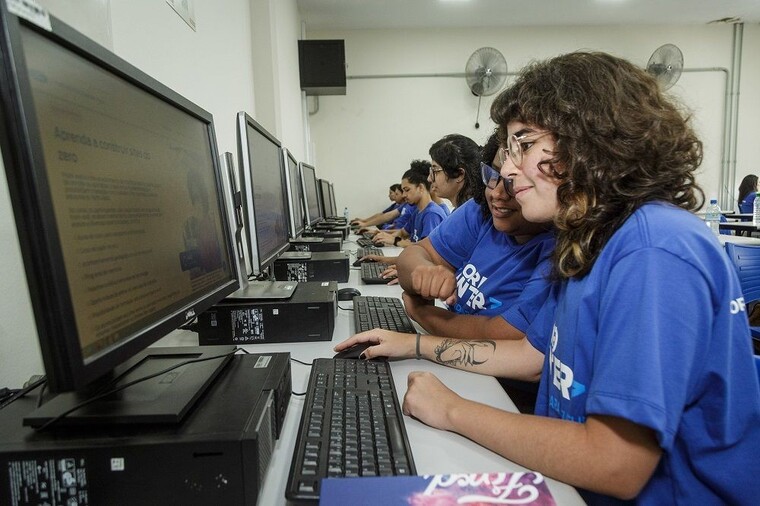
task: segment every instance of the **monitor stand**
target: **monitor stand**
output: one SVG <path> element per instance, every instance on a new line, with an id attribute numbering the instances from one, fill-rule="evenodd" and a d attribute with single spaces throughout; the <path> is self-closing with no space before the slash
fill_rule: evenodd
<path id="1" fill-rule="evenodd" d="M 232 358 L 236 346 L 215 346 L 211 347 L 164 347 L 148 348 L 115 369 L 111 376 L 84 391 L 63 393 L 57 395 L 23 419 L 24 426 L 40 427 L 76 406 L 116 387 L 159 372 L 188 360 L 209 359 L 204 361 L 187 364 L 165 373 L 135 384 L 90 403 L 68 414 L 54 423 L 53 427 L 79 427 L 91 425 L 170 424 L 179 424 Z"/>
<path id="2" fill-rule="evenodd" d="M 227 296 L 225 300 L 238 301 L 257 300 L 289 299 L 293 294 L 298 284 L 298 281 L 248 281 L 246 285 Z"/>

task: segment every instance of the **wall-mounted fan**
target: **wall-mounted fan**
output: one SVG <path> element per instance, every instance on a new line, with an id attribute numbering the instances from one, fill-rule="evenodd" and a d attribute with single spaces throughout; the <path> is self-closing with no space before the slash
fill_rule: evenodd
<path id="1" fill-rule="evenodd" d="M 505 58 L 500 51 L 492 47 L 483 47 L 476 50 L 469 58 L 465 67 L 465 75 L 467 84 L 473 95 L 478 96 L 478 108 L 476 118 L 475 128 L 479 128 L 479 116 L 481 97 L 491 95 L 498 91 L 506 81 L 507 71 L 507 63 Z"/>
<path id="2" fill-rule="evenodd" d="M 676 46 L 672 44 L 664 44 L 655 50 L 651 56 L 647 64 L 646 71 L 655 77 L 659 83 L 662 90 L 667 90 L 677 82 L 681 75 L 683 68 L 684 61 L 682 51 Z"/>

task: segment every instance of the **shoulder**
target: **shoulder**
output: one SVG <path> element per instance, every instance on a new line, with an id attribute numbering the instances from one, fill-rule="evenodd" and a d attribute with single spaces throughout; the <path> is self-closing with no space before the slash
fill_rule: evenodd
<path id="1" fill-rule="evenodd" d="M 643 205 L 634 212 L 612 236 L 603 249 L 597 261 L 612 266 L 618 261 L 630 255 L 642 252 L 673 256 L 694 268 L 708 278 L 712 277 L 710 270 L 718 265 L 728 265 L 728 259 L 716 237 L 699 217 L 690 212 L 667 203 L 654 202 Z"/>

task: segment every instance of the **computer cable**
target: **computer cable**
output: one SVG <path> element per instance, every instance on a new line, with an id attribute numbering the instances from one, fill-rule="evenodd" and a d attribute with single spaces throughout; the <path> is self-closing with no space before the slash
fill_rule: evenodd
<path id="1" fill-rule="evenodd" d="M 44 375 L 11 395 L 0 405 L 0 409 L 2 409 L 14 402 L 16 400 L 22 397 L 39 386 L 44 384 L 47 382 L 47 378 Z"/>

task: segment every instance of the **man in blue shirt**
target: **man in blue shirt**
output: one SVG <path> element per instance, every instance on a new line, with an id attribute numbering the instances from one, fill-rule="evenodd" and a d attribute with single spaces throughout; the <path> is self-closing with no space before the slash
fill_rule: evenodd
<path id="1" fill-rule="evenodd" d="M 400 230 L 379 232 L 372 240 L 376 243 L 382 243 L 404 247 L 421 240 L 428 236 L 447 216 L 446 212 L 437 204 L 432 201 L 430 194 L 430 183 L 428 179 L 429 171 L 429 162 L 420 160 L 412 163 L 412 167 L 403 176 L 401 185 L 406 203 L 415 207 L 408 221 Z"/>

